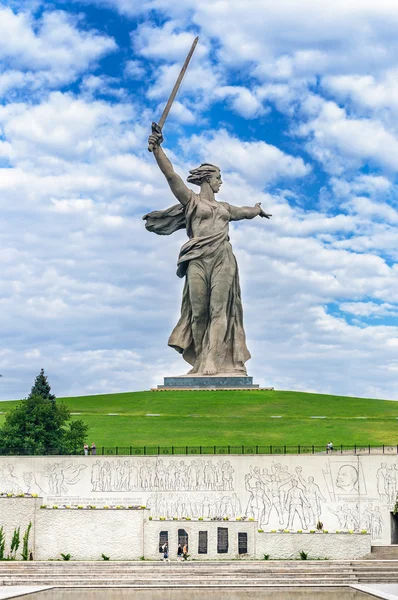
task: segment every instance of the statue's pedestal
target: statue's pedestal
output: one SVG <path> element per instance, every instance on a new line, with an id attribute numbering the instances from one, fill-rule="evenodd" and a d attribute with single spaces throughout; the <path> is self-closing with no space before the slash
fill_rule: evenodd
<path id="1" fill-rule="evenodd" d="M 204 389 L 241 389 L 249 390 L 251 389 L 258 390 L 260 385 L 253 384 L 253 377 L 241 375 L 235 376 L 222 375 L 212 376 L 204 376 L 186 375 L 188 376 L 164 377 L 164 385 L 159 385 L 157 389 L 160 390 L 183 389 L 199 390 Z"/>

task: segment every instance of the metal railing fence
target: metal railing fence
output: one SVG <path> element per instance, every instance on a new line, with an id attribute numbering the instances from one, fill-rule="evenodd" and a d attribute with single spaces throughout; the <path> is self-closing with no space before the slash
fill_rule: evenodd
<path id="1" fill-rule="evenodd" d="M 364 445 L 360 444 L 335 446 L 332 450 L 327 450 L 325 445 L 270 445 L 236 445 L 170 446 L 112 446 L 98 446 L 95 456 L 161 456 L 184 455 L 279 455 L 302 454 L 310 455 L 321 454 L 389 454 L 393 455 L 398 454 L 398 445 L 381 444 L 377 445 Z M 36 454 L 28 449 L 13 448 L 6 452 L 0 450 L 0 456 L 22 455 L 31 456 Z M 41 453 L 40 455 L 83 455 L 83 449 L 72 452 L 61 451 L 58 447 Z"/>

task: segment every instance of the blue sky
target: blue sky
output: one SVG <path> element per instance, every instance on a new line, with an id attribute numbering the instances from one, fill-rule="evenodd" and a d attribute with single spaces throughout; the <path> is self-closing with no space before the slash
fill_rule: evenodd
<path id="1" fill-rule="evenodd" d="M 160 115 L 193 38 L 200 35 L 199 45 L 164 131 L 164 146 L 181 176 L 204 159 L 221 166 L 224 183 L 218 198 L 240 206 L 258 203 L 274 215 L 270 223 L 260 219 L 231 226 L 231 239 L 240 267 L 248 344 L 252 357 L 247 369 L 259 384 L 279 388 L 398 399 L 398 363 L 397 173 L 398 169 L 398 8 L 392 0 L 349 0 L 330 4 L 316 0 L 247 0 L 188 0 L 6 1 L 0 2 L 0 114 L 1 294 L 0 399 L 25 397 L 39 368 L 45 368 L 57 396 L 146 389 L 161 382 L 163 376 L 186 373 L 187 365 L 166 343 L 178 316 L 182 284 L 175 274 L 177 256 L 185 234 L 162 237 L 147 233 L 141 218 L 147 211 L 167 207 L 175 202 L 145 146 L 151 123 Z"/>

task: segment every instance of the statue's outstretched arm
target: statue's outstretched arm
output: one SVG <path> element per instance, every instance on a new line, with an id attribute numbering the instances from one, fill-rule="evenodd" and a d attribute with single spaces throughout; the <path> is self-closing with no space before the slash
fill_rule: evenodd
<path id="1" fill-rule="evenodd" d="M 184 205 L 189 201 L 191 193 L 190 189 L 185 184 L 179 175 L 174 170 L 172 164 L 159 144 L 163 141 L 163 137 L 160 128 L 154 129 L 148 140 L 148 144 L 153 147 L 153 153 L 161 171 L 164 174 L 172 192 L 179 202 Z"/>
<path id="2" fill-rule="evenodd" d="M 265 212 L 261 207 L 261 203 L 257 203 L 254 207 L 245 206 L 243 207 L 238 207 L 228 204 L 231 217 L 230 220 L 234 221 L 246 219 L 252 219 L 258 216 L 269 219 L 272 215 Z"/>

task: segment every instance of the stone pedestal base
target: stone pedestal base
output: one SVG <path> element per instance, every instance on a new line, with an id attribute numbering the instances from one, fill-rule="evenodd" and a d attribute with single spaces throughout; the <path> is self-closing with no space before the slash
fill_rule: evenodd
<path id="1" fill-rule="evenodd" d="M 164 385 L 159 385 L 158 390 L 177 389 L 259 389 L 259 385 L 253 383 L 253 378 L 248 376 L 189 376 L 166 377 L 164 379 Z"/>

